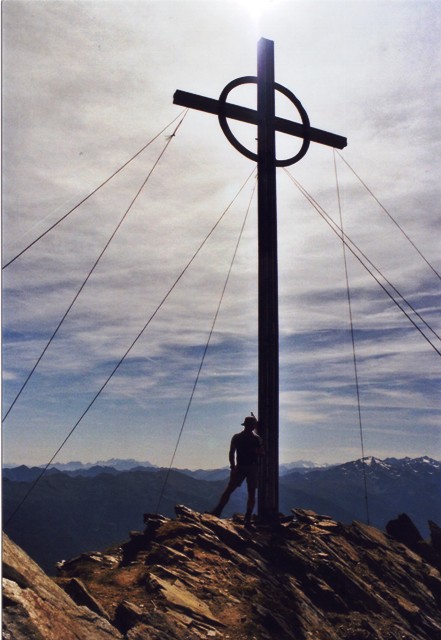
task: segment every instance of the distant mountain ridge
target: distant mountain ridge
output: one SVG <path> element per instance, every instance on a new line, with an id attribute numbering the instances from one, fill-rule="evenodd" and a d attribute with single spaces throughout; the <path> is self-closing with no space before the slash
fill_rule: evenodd
<path id="1" fill-rule="evenodd" d="M 78 461 L 72 461 L 65 463 L 52 463 L 46 473 L 50 474 L 61 472 L 74 476 L 78 475 L 93 476 L 103 473 L 111 473 L 141 469 L 158 470 L 162 468 L 148 461 L 138 461 L 134 459 L 120 459 L 112 458 L 108 460 L 86 463 Z M 29 467 L 25 465 L 4 464 L 3 469 L 3 477 L 17 481 L 29 481 L 35 479 L 41 472 L 45 465 Z M 195 470 L 174 468 L 174 470 L 197 479 L 214 481 L 219 480 L 225 480 L 229 474 L 229 466 L 215 469 L 199 469 Z M 294 470 L 299 472 L 326 468 L 330 465 L 322 465 L 309 461 L 300 460 L 279 465 L 280 475 L 284 475 Z"/>
<path id="2" fill-rule="evenodd" d="M 138 528 L 141 513 L 158 511 L 169 518 L 176 504 L 182 504 L 201 512 L 212 509 L 224 488 L 229 469 L 213 470 L 183 471 L 143 467 L 119 471 L 112 467 L 91 466 L 87 469 L 63 471 L 52 467 L 46 472 L 10 524 L 5 525 L 5 532 L 50 573 L 57 561 L 94 548 L 104 548 L 123 538 L 130 531 Z M 441 522 L 441 462 L 425 457 L 381 460 L 373 457 L 322 468 L 291 470 L 280 477 L 280 511 L 288 515 L 293 508 L 311 509 L 346 523 L 356 521 L 368 522 L 383 530 L 387 522 L 401 513 L 408 513 L 424 538 L 428 536 L 428 521 Z M 22 466 L 3 470 L 3 515 L 5 523 L 37 477 L 41 475 L 42 469 Z M 246 489 L 243 485 L 232 497 L 224 512 L 225 517 L 245 511 Z M 366 477 L 368 501 L 365 496 L 363 470 Z"/>
<path id="3" fill-rule="evenodd" d="M 91 463 L 84 463 L 76 461 L 72 461 L 67 463 L 53 463 L 50 468 L 55 468 L 61 471 L 66 471 L 87 470 L 96 467 L 103 467 L 112 468 L 118 471 L 127 471 L 137 467 L 158 468 L 156 465 L 148 461 L 138 461 L 134 459 L 126 459 L 113 458 L 103 461 L 99 461 Z"/>
<path id="4" fill-rule="evenodd" d="M 343 473 L 352 470 L 356 472 L 365 469 L 380 471 L 396 474 L 426 464 L 430 467 L 437 468 L 441 467 L 441 462 L 427 456 L 416 458 L 387 458 L 383 460 L 372 456 L 340 464 L 320 464 L 309 461 L 300 460 L 279 465 L 281 479 L 293 473 L 301 473 L 305 474 L 316 470 L 321 471 L 332 469 L 337 469 Z M 83 475 L 91 477 L 104 473 L 114 474 L 125 471 L 145 470 L 158 471 L 164 468 L 147 461 L 138 461 L 134 459 L 112 459 L 90 463 L 85 463 L 78 461 L 73 461 L 66 463 L 53 463 L 45 473 L 51 475 L 61 472 L 73 476 Z M 2 477 L 15 481 L 32 481 L 39 475 L 44 467 L 40 466 L 29 467 L 25 465 L 13 466 L 8 464 L 3 467 Z M 225 466 L 221 468 L 192 470 L 185 468 L 173 468 L 173 470 L 199 480 L 215 481 L 224 480 L 229 476 L 229 467 Z"/>
<path id="5" fill-rule="evenodd" d="M 348 522 L 354 519 L 364 521 L 368 520 L 379 528 L 384 528 L 386 522 L 398 512 L 405 512 L 410 516 L 424 536 L 428 535 L 427 520 L 439 522 L 441 518 L 441 462 L 426 456 L 418 458 L 410 458 L 381 460 L 374 457 L 354 461 L 320 470 L 312 470 L 305 474 L 293 472 L 280 478 L 280 508 L 282 512 L 292 504 L 309 504 L 311 509 L 329 513 L 335 518 Z M 366 482 L 367 493 L 365 492 L 364 478 Z"/>

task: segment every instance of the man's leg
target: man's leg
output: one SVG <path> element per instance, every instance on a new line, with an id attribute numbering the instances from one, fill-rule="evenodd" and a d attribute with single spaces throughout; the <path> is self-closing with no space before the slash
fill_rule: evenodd
<path id="1" fill-rule="evenodd" d="M 228 502 L 231 495 L 242 483 L 243 477 L 241 480 L 236 468 L 235 472 L 231 473 L 230 481 L 220 499 L 218 504 L 210 514 L 220 517 L 222 511 Z"/>
<path id="2" fill-rule="evenodd" d="M 228 502 L 231 495 L 235 489 L 236 487 L 232 485 L 229 484 L 222 495 L 218 504 L 215 508 L 211 513 L 216 516 L 220 517 L 222 511 Z"/>
<path id="3" fill-rule="evenodd" d="M 251 518 L 253 510 L 255 505 L 256 489 L 255 487 L 248 487 L 248 493 L 247 508 L 245 516 L 245 522 L 246 524 L 251 522 Z"/>
<path id="4" fill-rule="evenodd" d="M 257 484 L 258 480 L 258 472 L 257 467 L 249 470 L 247 477 L 247 485 L 248 493 L 247 508 L 245 516 L 245 523 L 246 525 L 251 523 L 251 519 L 252 513 L 254 509 L 256 497 Z"/>

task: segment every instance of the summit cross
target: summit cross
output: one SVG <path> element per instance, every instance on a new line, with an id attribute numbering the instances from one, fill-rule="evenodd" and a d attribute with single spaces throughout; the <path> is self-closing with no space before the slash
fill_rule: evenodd
<path id="1" fill-rule="evenodd" d="M 300 160 L 306 153 L 311 141 L 340 149 L 347 145 L 347 139 L 341 136 L 311 127 L 308 116 L 300 102 L 290 90 L 275 82 L 274 65 L 274 42 L 263 37 L 258 41 L 257 76 L 245 76 L 232 81 L 223 90 L 217 100 L 178 90 L 174 93 L 173 102 L 178 105 L 217 115 L 222 129 L 229 142 L 241 153 L 257 163 L 258 171 L 258 388 L 259 431 L 266 451 L 261 463 L 258 494 L 258 517 L 263 522 L 274 522 L 279 516 L 279 350 L 277 228 L 276 168 L 292 165 Z M 228 125 L 227 118 L 257 125 L 257 154 L 244 147 L 233 135 Z M 228 94 L 236 87 L 249 83 L 257 85 L 257 111 L 227 102 Z M 297 154 L 287 159 L 277 160 L 275 137 L 276 131 L 301 138 L 303 142 Z M 300 115 L 301 124 L 275 116 L 275 91 L 282 93 L 293 103 Z"/>

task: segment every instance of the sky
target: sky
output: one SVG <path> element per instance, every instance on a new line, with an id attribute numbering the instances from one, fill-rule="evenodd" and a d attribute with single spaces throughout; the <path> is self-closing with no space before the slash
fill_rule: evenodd
<path id="1" fill-rule="evenodd" d="M 225 138 L 214 115 L 189 110 L 172 139 L 183 109 L 172 102 L 177 88 L 216 99 L 232 79 L 256 74 L 257 41 L 262 37 L 275 41 L 275 80 L 292 91 L 305 107 L 313 126 L 347 137 L 349 145 L 338 156 L 326 146 L 312 143 L 305 158 L 287 170 L 335 220 L 339 221 L 339 199 L 345 232 L 440 336 L 441 267 L 440 80 L 441 5 L 440 1 L 230 0 L 4 0 L 2 5 L 3 109 L 2 262 L 3 266 L 103 182 L 169 124 L 149 147 L 91 198 L 2 271 L 3 416 L 8 409 L 116 227 L 164 149 L 163 154 L 2 426 L 3 461 L 16 464 L 47 464 L 68 436 L 55 461 L 93 461 L 129 457 L 168 467 L 182 430 L 173 466 L 208 469 L 226 465 L 229 442 L 246 415 L 257 412 L 257 201 L 254 189 L 253 162 L 240 154 Z M 440 339 L 418 320 L 432 344 L 428 342 L 350 252 L 347 259 L 360 403 L 360 424 L 342 243 L 284 172 L 277 169 L 280 348 L 280 462 L 304 459 L 325 464 L 361 458 L 361 433 L 365 455 L 378 457 L 441 456 L 440 411 Z M 234 134 L 253 151 L 257 133 L 252 126 L 230 122 Z M 229 101 L 255 108 L 254 84 L 232 91 Z M 277 134 L 278 158 L 296 154 L 300 141 Z M 194 385 L 248 208 L 243 231 L 195 390 Z M 80 418 L 153 313 L 153 319 L 85 415 Z M 299 112 L 283 97 L 277 96 L 277 114 L 299 122 Z M 159 305 L 225 210 L 225 215 L 158 311 Z M 412 246 L 390 217 L 399 224 L 426 259 Z M 373 199 L 350 166 L 375 195 Z"/>

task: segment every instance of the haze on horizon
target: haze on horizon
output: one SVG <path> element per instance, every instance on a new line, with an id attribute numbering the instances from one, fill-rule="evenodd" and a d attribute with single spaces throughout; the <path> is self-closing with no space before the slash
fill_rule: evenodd
<path id="1" fill-rule="evenodd" d="M 4 1 L 3 6 L 3 264 L 93 190 L 183 110 L 171 102 L 176 88 L 216 98 L 232 79 L 256 73 L 256 44 L 261 35 L 275 41 L 276 80 L 294 92 L 308 112 L 312 125 L 348 137 L 348 147 L 341 153 L 440 273 L 440 68 L 441 4 L 430 2 L 281 0 L 259 4 L 260 16 L 250 10 L 249 3 L 236 1 L 162 0 Z M 3 426 L 3 460 L 20 464 L 45 464 L 51 458 L 115 365 L 252 170 L 253 164 L 229 145 L 213 115 L 190 111 Z M 281 170 L 278 174 L 281 404 L 280 462 L 304 459 L 320 463 L 344 462 L 361 456 L 342 245 Z M 163 467 L 169 465 L 254 184 L 251 179 L 225 218 L 58 456 L 57 461 L 138 458 Z M 121 174 L 3 272 L 3 415 L 122 215 L 161 152 L 177 121 Z M 441 457 L 439 357 L 360 265 L 348 255 L 366 457 Z M 257 287 L 256 203 L 254 198 L 173 467 L 213 468 L 226 466 L 229 441 L 249 411 L 257 412 Z M 345 231 L 440 334 L 441 282 L 337 155 L 338 176 Z M 332 150 L 313 144 L 304 159 L 289 170 L 335 220 L 339 216 Z M 254 93 L 243 89 L 230 100 L 253 107 Z M 233 130 L 251 145 L 256 132 L 236 123 Z M 289 156 L 299 143 L 279 138 L 278 152 Z M 298 114 L 281 100 L 277 107 L 281 116 L 298 119 Z"/>

